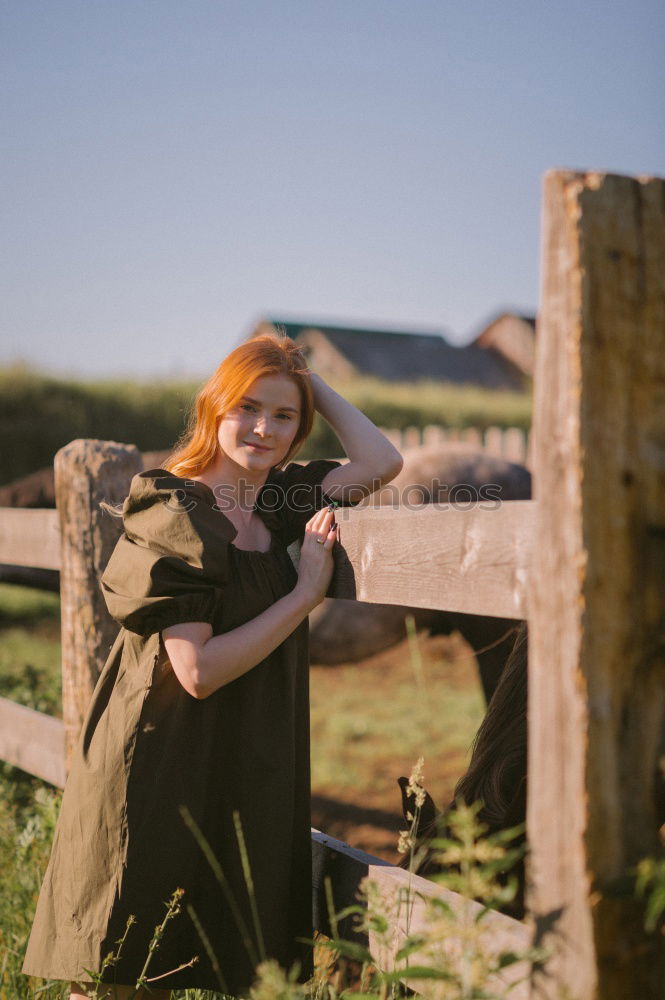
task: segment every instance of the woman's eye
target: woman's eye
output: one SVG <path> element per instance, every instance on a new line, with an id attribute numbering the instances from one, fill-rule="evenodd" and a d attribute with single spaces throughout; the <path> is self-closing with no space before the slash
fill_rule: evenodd
<path id="1" fill-rule="evenodd" d="M 251 404 L 240 404 L 240 408 L 247 411 L 256 412 L 256 408 Z M 287 413 L 280 413 L 276 415 L 288 421 L 292 419 L 291 415 Z"/>

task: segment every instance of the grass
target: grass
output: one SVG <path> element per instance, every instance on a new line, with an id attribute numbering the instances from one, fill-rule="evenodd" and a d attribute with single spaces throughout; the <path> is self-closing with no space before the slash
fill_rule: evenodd
<path id="1" fill-rule="evenodd" d="M 0 776 L 0 881 L 2 885 L 0 896 L 0 1000 L 32 1000 L 34 993 L 29 981 L 20 971 L 39 890 L 48 859 L 61 796 L 61 792 L 4 764 L 4 771 Z M 54 1000 L 64 994 L 60 985 L 38 995 L 47 1000 Z"/>
<path id="2" fill-rule="evenodd" d="M 437 803 L 449 802 L 454 785 L 465 769 L 469 745 L 482 717 L 484 705 L 470 651 L 459 637 L 440 636 L 425 640 L 421 634 L 422 681 L 413 673 L 407 640 L 392 649 L 357 664 L 315 669 L 311 673 L 312 789 L 322 794 L 338 794 L 376 807 L 399 810 L 401 799 L 395 778 L 409 774 L 413 761 L 422 755 L 428 760 L 428 789 Z"/>
<path id="3" fill-rule="evenodd" d="M 55 634 L 59 634 L 60 608 L 60 599 L 59 594 L 8 584 L 0 584 L 0 628 L 4 628 L 8 624 L 30 625 L 34 629 L 49 629 Z"/>
<path id="4" fill-rule="evenodd" d="M 61 687 L 59 676 L 60 657 L 59 652 L 60 644 L 46 637 L 26 637 L 25 629 L 17 627 L 3 630 L 0 651 L 0 695 L 31 708 L 62 718 Z"/>
<path id="5" fill-rule="evenodd" d="M 0 695 L 26 706 L 62 718 L 60 662 L 60 602 L 59 595 L 7 584 L 0 584 Z"/>
<path id="6" fill-rule="evenodd" d="M 524 392 L 485 389 L 478 386 L 443 383 L 437 380 L 422 379 L 415 383 L 388 383 L 376 377 L 362 377 L 338 383 L 331 379 L 329 384 L 355 406 L 363 409 L 378 426 L 404 428 L 409 425 L 422 426 L 434 424 L 455 428 L 476 427 L 483 429 L 493 425 L 504 427 L 516 426 L 528 430 L 531 425 L 531 390 L 528 386 Z"/>
<path id="7" fill-rule="evenodd" d="M 57 450 L 76 438 L 96 438 L 136 444 L 141 450 L 157 450 L 170 447 L 184 427 L 185 416 L 197 387 L 193 382 L 113 380 L 107 383 L 78 381 L 53 377 L 23 365 L 0 367 L 0 445 L 3 455 L 2 483 L 7 482 L 52 463 Z"/>

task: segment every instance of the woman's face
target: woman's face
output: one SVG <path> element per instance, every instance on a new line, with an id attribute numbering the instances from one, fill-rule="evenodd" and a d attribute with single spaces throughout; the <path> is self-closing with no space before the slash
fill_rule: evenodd
<path id="1" fill-rule="evenodd" d="M 218 426 L 218 441 L 221 449 L 231 460 L 249 471 L 267 471 L 282 460 L 290 448 L 299 427 L 301 410 L 300 392 L 295 382 L 286 375 L 263 376 L 255 380 L 235 406 L 224 415 Z"/>

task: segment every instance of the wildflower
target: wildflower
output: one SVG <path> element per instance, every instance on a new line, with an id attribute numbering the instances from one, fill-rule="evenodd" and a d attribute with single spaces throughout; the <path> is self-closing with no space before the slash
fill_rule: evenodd
<path id="1" fill-rule="evenodd" d="M 382 946 L 387 947 L 392 939 L 394 926 L 399 912 L 400 902 L 396 895 L 383 887 L 374 879 L 366 875 L 361 881 L 358 890 L 358 896 L 365 904 L 365 909 L 359 921 L 357 930 L 374 934 L 377 942 Z"/>
<path id="2" fill-rule="evenodd" d="M 407 792 L 415 797 L 416 809 L 422 808 L 425 801 L 426 793 L 423 786 L 424 776 L 423 770 L 424 766 L 424 759 L 421 755 L 414 766 L 407 786 Z"/>
<path id="3" fill-rule="evenodd" d="M 480 840 L 476 842 L 474 852 L 474 860 L 478 863 L 482 863 L 500 859 L 504 857 L 506 852 L 505 849 L 497 844 L 493 844 L 488 840 Z"/>
<path id="4" fill-rule="evenodd" d="M 294 967 L 288 975 L 273 958 L 262 962 L 256 967 L 256 979 L 250 990 L 250 1000 L 300 1000 L 303 996 L 303 989 L 296 981 L 298 968 Z"/>
<path id="5" fill-rule="evenodd" d="M 398 849 L 399 853 L 404 854 L 411 850 L 415 845 L 415 841 L 411 831 L 407 830 L 399 831 Z"/>

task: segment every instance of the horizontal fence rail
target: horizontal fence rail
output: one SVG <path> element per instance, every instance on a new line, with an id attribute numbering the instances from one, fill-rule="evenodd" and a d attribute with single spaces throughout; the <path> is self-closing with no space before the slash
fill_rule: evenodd
<path id="1" fill-rule="evenodd" d="M 484 910 L 482 905 L 459 895 L 433 881 L 427 880 L 348 845 L 312 828 L 313 876 L 313 914 L 315 927 L 324 934 L 367 944 L 383 970 L 393 968 L 396 957 L 408 937 L 426 929 L 427 899 L 437 899 L 445 902 L 461 932 L 475 922 Z M 358 902 L 357 894 L 361 881 L 367 877 L 376 883 L 387 908 L 398 913 L 387 943 L 378 941 L 375 934 L 362 934 L 355 931 L 353 917 L 347 917 L 338 923 L 336 936 L 330 924 L 325 881 L 330 880 L 333 912 L 338 912 Z M 527 953 L 533 942 L 533 927 L 497 911 L 483 912 L 483 933 L 482 946 L 488 955 Z M 529 964 L 524 960 L 511 966 L 486 984 L 501 996 L 509 988 L 512 1000 L 527 1000 L 529 993 Z M 440 995 L 440 988 L 422 980 L 410 982 L 407 977 L 403 982 L 424 996 Z M 452 935 L 449 943 L 441 945 L 453 964 L 459 957 L 460 939 Z M 430 964 L 415 951 L 408 960 L 411 967 Z"/>
<path id="2" fill-rule="evenodd" d="M 493 501 L 483 501 L 470 510 L 460 509 L 461 504 L 429 505 L 408 508 L 341 508 L 336 511 L 341 549 L 336 550 L 336 567 L 330 596 L 369 602 L 421 607 L 481 615 L 525 619 L 528 574 L 535 509 L 535 501 L 503 501 L 493 510 Z M 0 508 L 0 561 L 17 565 L 56 569 L 60 567 L 59 531 L 56 511 Z"/>
<path id="3" fill-rule="evenodd" d="M 60 536 L 58 512 L 54 509 L 29 509 L 0 507 L 0 561 L 4 564 L 43 569 L 60 569 Z"/>
<path id="4" fill-rule="evenodd" d="M 448 509 L 439 510 L 436 505 L 422 505 L 420 509 L 362 508 L 357 510 L 342 508 L 336 511 L 341 548 L 336 554 L 336 568 L 331 596 L 375 603 L 385 603 L 517 619 L 527 619 L 526 601 L 535 509 L 535 501 L 510 501 L 501 503 L 494 509 L 482 509 L 483 503 L 470 511 L 447 505 Z"/>
<path id="5" fill-rule="evenodd" d="M 62 720 L 19 704 L 2 696 L 0 700 L 0 759 L 58 787 L 64 787 L 66 777 L 64 724 Z"/>

